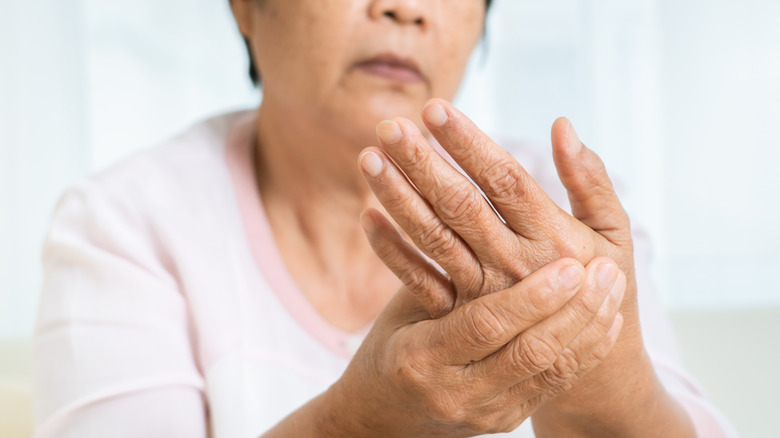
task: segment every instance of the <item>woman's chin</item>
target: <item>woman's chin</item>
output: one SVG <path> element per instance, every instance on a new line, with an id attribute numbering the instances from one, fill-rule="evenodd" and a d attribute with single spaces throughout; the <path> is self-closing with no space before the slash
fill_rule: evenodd
<path id="1" fill-rule="evenodd" d="M 409 119 L 420 118 L 422 108 L 429 96 L 421 96 L 398 92 L 384 92 L 378 94 L 369 100 L 369 106 L 374 113 L 378 115 L 382 115 L 384 119 L 397 116 L 409 118 Z"/>
<path id="2" fill-rule="evenodd" d="M 429 96 L 415 96 L 408 93 L 393 93 L 383 89 L 372 93 L 351 93 L 330 99 L 320 109 L 319 113 L 310 114 L 319 126 L 343 138 L 345 142 L 354 143 L 362 149 L 367 146 L 377 144 L 375 125 L 384 120 L 397 117 L 407 118 L 416 124 L 421 130 L 425 130 L 421 116 L 422 108 Z"/>

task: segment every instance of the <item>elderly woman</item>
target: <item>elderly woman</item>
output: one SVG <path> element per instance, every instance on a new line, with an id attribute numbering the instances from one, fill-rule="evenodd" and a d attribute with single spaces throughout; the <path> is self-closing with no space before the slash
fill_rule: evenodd
<path id="1" fill-rule="evenodd" d="M 517 436 L 723 436 L 718 415 L 680 369 L 669 329 L 650 290 L 634 266 L 633 243 L 627 217 L 597 156 L 581 144 L 570 123 L 563 118 L 552 126 L 554 166 L 526 149 L 504 152 L 451 105 L 470 55 L 481 36 L 490 0 L 232 0 L 233 11 L 263 83 L 263 101 L 258 110 L 228 114 L 203 122 L 170 142 L 140 154 L 70 189 L 59 203 L 43 252 L 46 277 L 36 343 L 38 437 L 471 436 L 502 431 Z"/>

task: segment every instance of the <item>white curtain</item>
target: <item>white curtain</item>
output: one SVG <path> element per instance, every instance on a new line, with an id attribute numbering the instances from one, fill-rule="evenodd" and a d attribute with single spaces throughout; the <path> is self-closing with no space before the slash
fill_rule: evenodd
<path id="1" fill-rule="evenodd" d="M 569 116 L 588 145 L 596 150 L 630 190 L 624 201 L 634 216 L 655 234 L 657 246 L 656 275 L 667 305 L 676 308 L 780 305 L 780 290 L 772 275 L 780 270 L 780 209 L 776 203 L 780 174 L 774 168 L 780 157 L 780 141 L 774 132 L 780 124 L 780 1 L 768 0 L 497 0 L 491 13 L 487 38 L 474 59 L 458 104 L 484 128 L 498 137 L 527 139 L 548 148 L 550 124 L 559 115 Z M 40 284 L 39 247 L 58 194 L 71 182 L 169 136 L 205 116 L 234 108 L 256 105 L 260 98 L 245 79 L 246 59 L 225 0 L 137 0 L 131 3 L 93 0 L 0 0 L 0 337 L 29 335 L 32 329 Z"/>

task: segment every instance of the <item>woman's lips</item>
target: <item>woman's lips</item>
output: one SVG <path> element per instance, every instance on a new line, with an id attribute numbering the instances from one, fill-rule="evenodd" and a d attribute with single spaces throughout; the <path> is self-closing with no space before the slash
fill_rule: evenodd
<path id="1" fill-rule="evenodd" d="M 393 81 L 408 83 L 422 82 L 424 78 L 414 60 L 410 58 L 406 58 L 393 54 L 382 54 L 357 64 L 357 68 L 366 73 L 387 79 Z"/>

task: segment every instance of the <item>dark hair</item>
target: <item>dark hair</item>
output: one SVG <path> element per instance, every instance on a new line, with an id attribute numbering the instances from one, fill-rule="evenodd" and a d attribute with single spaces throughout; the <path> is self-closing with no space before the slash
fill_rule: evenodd
<path id="1" fill-rule="evenodd" d="M 244 40 L 249 60 L 249 71 L 248 69 L 249 76 L 252 82 L 255 86 L 259 86 L 261 79 L 255 63 L 249 40 L 245 37 Z M 493 0 L 486 0 L 486 10 L 489 10 Z"/>

